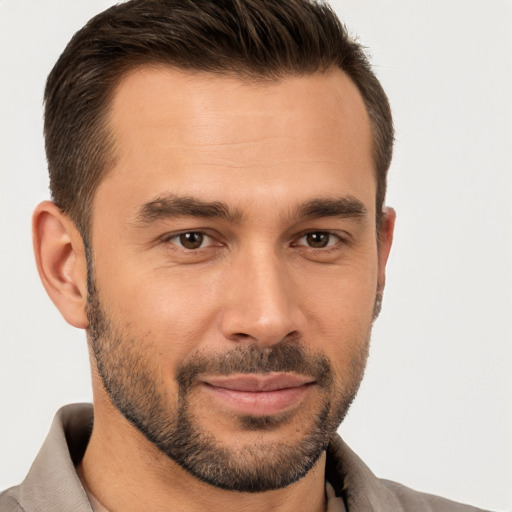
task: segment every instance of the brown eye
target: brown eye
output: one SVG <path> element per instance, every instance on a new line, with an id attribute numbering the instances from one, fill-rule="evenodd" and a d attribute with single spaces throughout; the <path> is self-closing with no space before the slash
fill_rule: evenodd
<path id="1" fill-rule="evenodd" d="M 185 248 L 191 250 L 200 248 L 204 242 L 205 236 L 202 232 L 188 232 L 187 233 L 183 233 L 178 236 L 179 243 Z"/>
<path id="2" fill-rule="evenodd" d="M 322 248 L 326 247 L 330 244 L 331 238 L 331 234 L 327 232 L 312 232 L 305 235 L 305 241 L 308 246 L 314 248 Z"/>

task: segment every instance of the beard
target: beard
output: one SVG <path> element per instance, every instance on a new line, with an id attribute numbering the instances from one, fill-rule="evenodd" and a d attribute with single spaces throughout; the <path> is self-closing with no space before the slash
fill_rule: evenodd
<path id="1" fill-rule="evenodd" d="M 144 349 L 144 338 L 134 336 L 120 328 L 104 310 L 100 302 L 91 266 L 88 282 L 89 290 L 87 306 L 89 325 L 87 332 L 99 376 L 111 401 L 121 414 L 163 453 L 195 477 L 218 488 L 241 492 L 261 492 L 286 487 L 306 475 L 326 449 L 330 439 L 344 418 L 357 392 L 364 373 L 368 353 L 371 325 L 356 343 L 359 349 L 342 377 L 335 375 L 332 364 L 325 355 L 308 351 L 300 343 L 283 341 L 265 349 L 257 344 L 240 345 L 233 349 L 212 353 L 194 352 L 180 363 L 176 370 L 177 396 L 171 398 L 158 380 L 159 366 Z M 204 374 L 226 375 L 243 373 L 264 374 L 271 372 L 294 372 L 315 378 L 320 397 L 309 409 L 299 411 L 308 427 L 298 439 L 286 438 L 278 442 L 265 440 L 265 433 L 277 431 L 280 427 L 297 418 L 297 412 L 264 416 L 236 415 L 234 419 L 241 433 L 258 432 L 257 440 L 238 447 L 223 443 L 195 416 L 191 404 L 191 396 L 196 388 L 200 376 Z"/>

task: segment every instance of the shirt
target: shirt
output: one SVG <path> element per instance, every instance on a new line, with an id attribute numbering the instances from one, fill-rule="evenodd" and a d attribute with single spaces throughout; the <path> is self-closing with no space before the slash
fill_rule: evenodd
<path id="1" fill-rule="evenodd" d="M 92 429 L 93 419 L 93 409 L 91 404 L 72 404 L 64 407 L 58 411 L 48 435 L 28 474 L 22 483 L 5 491 L 0 494 L 0 512 L 95 512 L 75 468 L 85 452 Z M 326 468 L 327 491 L 329 512 L 486 512 L 475 507 L 464 505 L 436 496 L 418 492 L 397 483 L 377 478 L 358 456 L 348 447 L 338 435 L 334 435 L 327 449 Z"/>

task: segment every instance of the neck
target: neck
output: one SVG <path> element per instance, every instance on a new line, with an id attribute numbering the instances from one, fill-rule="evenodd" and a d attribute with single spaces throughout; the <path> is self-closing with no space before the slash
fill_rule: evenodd
<path id="1" fill-rule="evenodd" d="M 95 417 L 92 435 L 80 467 L 82 477 L 91 493 L 110 511 L 121 510 L 127 512 L 145 510 L 158 510 L 163 512 L 208 510 L 212 512 L 224 512 L 229 509 L 247 512 L 263 510 L 281 512 L 304 510 L 319 512 L 325 510 L 325 452 L 306 476 L 286 488 L 258 493 L 245 493 L 223 490 L 201 481 L 183 469 L 156 448 L 111 405 L 109 401 L 95 399 Z"/>

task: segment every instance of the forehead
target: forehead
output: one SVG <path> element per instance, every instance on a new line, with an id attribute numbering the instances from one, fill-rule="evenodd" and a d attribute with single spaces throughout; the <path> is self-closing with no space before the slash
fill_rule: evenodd
<path id="1" fill-rule="evenodd" d="M 129 72 L 116 88 L 111 107 L 109 123 L 115 143 L 116 164 L 99 186 L 98 195 L 102 195 L 102 189 L 110 190 L 130 202 L 139 204 L 163 193 L 175 192 L 198 196 L 206 200 L 223 200 L 219 195 L 236 191 L 241 202 L 267 194 L 303 201 L 310 195 L 322 196 L 335 184 L 341 190 L 333 192 L 339 196 L 348 185 L 350 195 L 368 195 L 370 200 L 374 198 L 375 186 L 371 128 L 365 105 L 357 88 L 342 71 L 336 70 L 304 76 L 288 76 L 276 81 L 252 82 L 235 77 L 201 72 L 188 72 L 165 67 L 145 67 Z"/>

